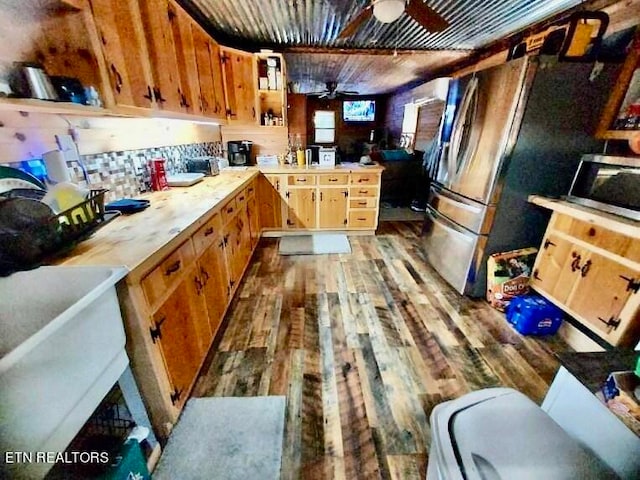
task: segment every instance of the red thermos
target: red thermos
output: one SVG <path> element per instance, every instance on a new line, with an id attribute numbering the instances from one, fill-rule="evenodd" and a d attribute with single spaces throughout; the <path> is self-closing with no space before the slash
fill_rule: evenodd
<path id="1" fill-rule="evenodd" d="M 169 188 L 166 176 L 165 164 L 165 160 L 159 158 L 148 161 L 148 165 L 149 169 L 151 178 L 151 186 L 154 191 L 168 190 Z"/>

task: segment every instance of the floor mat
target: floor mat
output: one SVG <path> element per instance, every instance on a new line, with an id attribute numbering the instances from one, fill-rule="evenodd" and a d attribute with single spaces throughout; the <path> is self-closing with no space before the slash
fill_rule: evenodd
<path id="1" fill-rule="evenodd" d="M 280 238 L 279 245 L 279 255 L 305 255 L 334 254 L 351 253 L 351 247 L 347 236 L 343 234 L 316 234 L 312 235 L 288 236 Z"/>
<path id="2" fill-rule="evenodd" d="M 189 401 L 169 439 L 168 443 L 153 476 L 154 480 L 192 480 L 209 479 L 246 480 L 256 478 L 274 480 L 280 478 L 286 400 L 284 396 L 266 396 L 262 397 L 224 397 L 194 398 Z"/>

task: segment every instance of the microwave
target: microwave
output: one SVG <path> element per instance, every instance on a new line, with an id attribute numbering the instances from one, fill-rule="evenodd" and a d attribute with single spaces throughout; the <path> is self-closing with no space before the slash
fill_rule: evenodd
<path id="1" fill-rule="evenodd" d="M 581 159 L 578 169 L 571 186 L 567 199 L 568 201 L 635 220 L 640 222 L 640 158 L 599 155 L 584 155 Z"/>

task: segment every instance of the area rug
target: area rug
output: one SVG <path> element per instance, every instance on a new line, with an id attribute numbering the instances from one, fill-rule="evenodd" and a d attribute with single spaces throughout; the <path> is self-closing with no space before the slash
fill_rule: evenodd
<path id="1" fill-rule="evenodd" d="M 222 397 L 196 398 L 189 400 L 184 411 L 170 436 L 166 447 L 153 476 L 154 480 L 181 480 L 222 479 L 231 480 L 266 479 L 280 479 L 280 474 L 286 398 L 282 396 L 265 396 L 261 397 Z"/>
<path id="2" fill-rule="evenodd" d="M 316 234 L 312 235 L 288 236 L 280 238 L 279 245 L 279 255 L 308 255 L 331 254 L 338 254 L 351 253 L 351 247 L 347 236 L 343 234 Z"/>

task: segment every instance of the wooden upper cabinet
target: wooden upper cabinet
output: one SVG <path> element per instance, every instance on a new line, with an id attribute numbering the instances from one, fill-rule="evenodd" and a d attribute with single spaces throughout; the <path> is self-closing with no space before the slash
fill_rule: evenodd
<path id="1" fill-rule="evenodd" d="M 149 55 L 149 59 L 154 81 L 152 88 L 157 107 L 171 111 L 181 111 L 181 106 L 179 71 L 176 67 L 177 63 L 176 47 L 174 39 L 168 0 L 138 0 L 140 8 Z"/>
<path id="2" fill-rule="evenodd" d="M 193 20 L 182 8 L 173 1 L 169 1 L 167 8 L 175 49 L 179 83 L 178 90 L 179 101 L 181 109 L 187 113 L 198 115 L 203 114 L 200 103 L 200 85 L 192 29 Z"/>
<path id="3" fill-rule="evenodd" d="M 150 108 L 155 104 L 152 90 L 153 80 L 139 5 L 136 0 L 91 0 L 91 7 L 100 38 L 116 104 L 120 106 L 142 107 Z"/>
<path id="4" fill-rule="evenodd" d="M 209 39 L 209 50 L 211 61 L 211 67 L 213 79 L 213 87 L 214 111 L 217 117 L 225 118 L 227 110 L 224 92 L 224 85 L 221 58 L 220 47 L 213 39 Z"/>
<path id="5" fill-rule="evenodd" d="M 256 112 L 256 91 L 254 79 L 254 62 L 253 55 L 250 53 L 224 47 L 221 47 L 221 54 L 224 84 L 224 88 L 227 110 L 227 118 L 231 121 L 239 123 L 255 123 L 257 119 Z"/>

